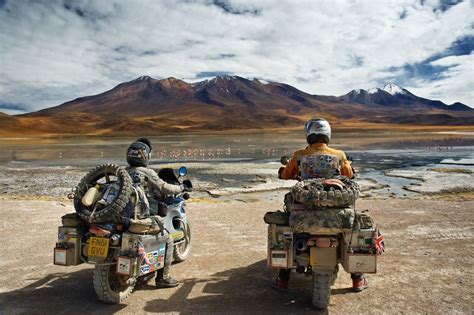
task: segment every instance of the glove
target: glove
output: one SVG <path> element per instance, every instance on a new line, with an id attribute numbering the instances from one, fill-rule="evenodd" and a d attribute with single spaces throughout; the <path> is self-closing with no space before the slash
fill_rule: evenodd
<path id="1" fill-rule="evenodd" d="M 192 184 L 190 180 L 184 180 L 182 186 L 184 187 L 183 191 L 190 192 L 192 191 Z"/>
<path id="2" fill-rule="evenodd" d="M 278 173 L 278 178 L 281 179 L 282 179 L 281 175 L 283 171 L 285 168 L 286 167 L 280 167 Z"/>

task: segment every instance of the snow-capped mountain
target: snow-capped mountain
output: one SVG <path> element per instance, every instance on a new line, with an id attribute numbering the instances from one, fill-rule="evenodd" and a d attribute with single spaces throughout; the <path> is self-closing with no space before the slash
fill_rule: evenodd
<path id="1" fill-rule="evenodd" d="M 312 95 L 287 84 L 256 79 L 251 80 L 236 76 L 221 76 L 195 83 L 190 83 L 175 78 L 155 79 L 145 75 L 134 80 L 122 83 L 111 89 L 100 94 L 78 98 L 60 105 L 32 113 L 13 116 L 0 116 L 0 134 L 20 132 L 34 134 L 126 134 L 172 132 L 187 130 L 221 130 L 236 129 L 240 130 L 291 127 L 301 127 L 309 117 L 322 116 L 332 121 L 339 121 L 361 123 L 431 125 L 474 125 L 474 110 L 459 102 L 449 106 L 439 101 L 428 100 L 417 96 L 407 90 L 393 84 L 389 84 L 381 88 L 351 90 L 348 94 L 338 97 L 332 96 Z"/>
<path id="2" fill-rule="evenodd" d="M 408 91 L 395 84 L 391 83 L 389 83 L 384 86 L 382 90 L 392 95 L 400 94 L 405 95 L 409 93 Z"/>
<path id="3" fill-rule="evenodd" d="M 347 94 L 339 97 L 341 100 L 352 103 L 356 103 L 371 106 L 398 107 L 403 108 L 421 108 L 451 110 L 471 110 L 471 108 L 461 103 L 456 103 L 450 106 L 440 101 L 427 99 L 417 96 L 405 89 L 395 84 L 391 83 L 386 85 L 382 88 L 371 88 L 367 90 L 361 89 L 352 90 Z"/>

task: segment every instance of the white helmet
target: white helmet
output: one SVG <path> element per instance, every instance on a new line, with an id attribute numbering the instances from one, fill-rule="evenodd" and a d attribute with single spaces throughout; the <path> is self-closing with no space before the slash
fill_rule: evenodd
<path id="1" fill-rule="evenodd" d="M 316 118 L 308 121 L 305 125 L 305 132 L 307 141 L 310 145 L 314 143 L 318 140 L 321 139 L 327 143 L 329 143 L 331 136 L 331 128 L 329 122 L 324 119 L 320 118 Z"/>

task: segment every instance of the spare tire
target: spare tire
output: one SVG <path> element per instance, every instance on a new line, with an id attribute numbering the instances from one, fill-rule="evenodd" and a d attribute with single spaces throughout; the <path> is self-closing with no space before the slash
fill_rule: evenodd
<path id="1" fill-rule="evenodd" d="M 120 223 L 120 214 L 124 209 L 129 201 L 133 189 L 132 186 L 132 180 L 126 169 L 114 164 L 103 164 L 89 171 L 81 180 L 77 186 L 74 198 L 74 207 L 79 216 L 86 221 L 92 223 L 102 223 L 106 222 L 115 223 Z M 90 187 L 94 187 L 97 183 L 103 185 L 112 183 L 113 182 L 118 182 L 120 186 L 119 190 L 114 200 L 102 208 L 97 207 L 95 211 L 90 207 L 83 205 L 81 199 Z M 113 175 L 114 181 L 109 180 Z"/>
<path id="2" fill-rule="evenodd" d="M 318 209 L 325 208 L 342 208 L 351 206 L 359 196 L 360 189 L 358 184 L 354 181 L 342 176 L 335 177 L 335 179 L 340 179 L 344 186 L 342 190 L 336 189 L 333 187 L 328 187 L 324 184 L 325 179 L 312 179 L 297 183 L 291 189 L 291 193 L 293 200 L 303 204 L 310 208 Z"/>

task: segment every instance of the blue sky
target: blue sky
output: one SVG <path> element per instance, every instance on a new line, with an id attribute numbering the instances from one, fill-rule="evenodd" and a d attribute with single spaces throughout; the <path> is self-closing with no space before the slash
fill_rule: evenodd
<path id="1" fill-rule="evenodd" d="M 357 1 L 341 0 L 324 1 L 302 0 L 257 1 L 245 0 L 158 1 L 154 0 L 130 1 L 55 0 L 27 1 L 0 0 L 0 111 L 15 114 L 57 105 L 74 98 L 103 92 L 122 82 L 146 75 L 156 78 L 174 77 L 193 82 L 219 74 L 229 74 L 287 83 L 312 94 L 341 95 L 357 87 L 366 89 L 390 83 L 396 83 L 422 97 L 441 100 L 449 104 L 458 101 L 474 107 L 474 1 L 440 0 Z"/>

